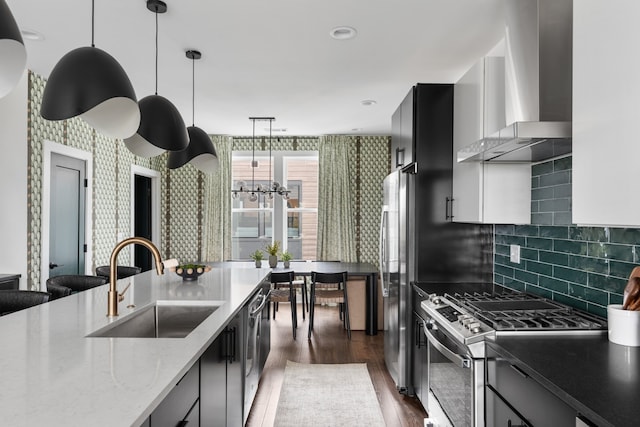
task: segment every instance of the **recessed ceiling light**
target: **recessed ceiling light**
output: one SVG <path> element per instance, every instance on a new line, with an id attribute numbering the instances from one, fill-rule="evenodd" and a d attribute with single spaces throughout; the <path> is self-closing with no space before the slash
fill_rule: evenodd
<path id="1" fill-rule="evenodd" d="M 331 37 L 338 40 L 346 40 L 354 38 L 357 34 L 357 31 L 353 27 L 345 26 L 340 26 L 332 29 L 330 32 Z"/>
<path id="2" fill-rule="evenodd" d="M 371 106 L 377 104 L 377 102 L 375 100 L 367 99 L 366 100 L 362 100 L 361 103 L 364 106 Z"/>
<path id="3" fill-rule="evenodd" d="M 45 38 L 43 34 L 34 30 L 26 29 L 22 29 L 21 32 L 23 38 L 26 39 L 36 41 L 41 41 Z"/>

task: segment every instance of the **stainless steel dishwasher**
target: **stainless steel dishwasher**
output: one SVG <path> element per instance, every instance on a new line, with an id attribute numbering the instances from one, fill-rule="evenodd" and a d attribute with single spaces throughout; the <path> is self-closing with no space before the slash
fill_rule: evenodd
<path id="1" fill-rule="evenodd" d="M 258 388 L 260 376 L 263 366 L 261 351 L 261 340 L 263 337 L 262 325 L 263 319 L 263 310 L 267 312 L 266 316 L 268 320 L 268 310 L 266 310 L 268 299 L 268 294 L 261 288 L 252 298 L 247 307 L 246 332 L 245 330 L 246 344 L 246 348 L 244 364 L 245 381 L 244 382 L 244 407 L 243 422 L 246 422 L 249 413 Z M 269 333 L 265 329 L 264 333 Z"/>

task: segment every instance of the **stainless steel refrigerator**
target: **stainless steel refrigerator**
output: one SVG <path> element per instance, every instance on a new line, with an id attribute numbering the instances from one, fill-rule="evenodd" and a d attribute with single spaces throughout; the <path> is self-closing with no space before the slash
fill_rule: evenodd
<path id="1" fill-rule="evenodd" d="M 384 198 L 380 229 L 380 261 L 382 290 L 384 301 L 384 333 L 385 363 L 400 392 L 413 394 L 411 379 L 413 327 L 412 316 L 412 283 L 452 283 L 491 282 L 493 273 L 493 229 L 492 225 L 456 223 L 451 216 L 452 208 L 453 127 L 453 84 L 418 84 L 412 88 L 392 117 L 392 156 L 396 170 L 384 179 Z"/>

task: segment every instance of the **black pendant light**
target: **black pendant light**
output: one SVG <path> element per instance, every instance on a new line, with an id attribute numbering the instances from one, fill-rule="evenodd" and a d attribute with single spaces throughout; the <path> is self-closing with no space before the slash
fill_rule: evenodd
<path id="1" fill-rule="evenodd" d="M 4 97 L 14 89 L 22 76 L 26 67 L 26 61 L 27 57 L 26 50 L 20 31 L 10 9 L 4 0 L 0 0 L 0 58 L 2 58 L 0 62 L 0 98 Z"/>
<path id="2" fill-rule="evenodd" d="M 170 152 L 168 160 L 168 168 L 173 169 L 181 167 L 188 163 L 205 173 L 212 173 L 218 168 L 218 160 L 216 152 L 212 142 L 210 138 L 205 131 L 200 128 L 195 126 L 194 122 L 195 108 L 195 60 L 201 59 L 201 52 L 194 50 L 187 50 L 186 57 L 192 60 L 192 126 L 187 128 L 189 139 L 189 144 L 185 150 Z"/>
<path id="3" fill-rule="evenodd" d="M 95 47 L 94 42 L 94 0 L 92 0 L 92 38 L 91 47 L 84 47 L 73 50 L 62 57 L 53 69 L 46 84 L 43 95 L 41 110 L 42 117 L 48 120 L 62 120 L 80 116 L 90 125 L 106 136 L 116 138 L 125 138 L 131 136 L 139 126 L 140 114 L 134 89 L 123 68 L 111 55 Z"/>
<path id="4" fill-rule="evenodd" d="M 147 0 L 147 8 L 155 14 L 156 31 L 155 64 L 155 93 L 140 100 L 139 104 L 141 116 L 139 126 L 136 133 L 125 140 L 125 144 L 130 151 L 139 156 L 147 158 L 157 156 L 168 150 L 173 151 L 183 150 L 187 147 L 189 139 L 183 118 L 175 106 L 167 99 L 157 94 L 158 78 L 158 14 L 167 12 L 167 5 L 161 0 Z"/>

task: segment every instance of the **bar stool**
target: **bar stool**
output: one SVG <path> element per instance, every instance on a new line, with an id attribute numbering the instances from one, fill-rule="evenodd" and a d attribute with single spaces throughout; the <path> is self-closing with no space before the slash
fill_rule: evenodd
<path id="1" fill-rule="evenodd" d="M 314 308 L 316 303 L 336 303 L 340 305 L 340 316 L 343 321 L 343 325 L 347 330 L 348 338 L 351 339 L 351 333 L 349 315 L 347 289 L 347 271 L 338 273 L 329 273 L 311 272 L 310 314 L 308 338 L 311 339 L 314 321 Z"/>
<path id="2" fill-rule="evenodd" d="M 293 284 L 295 275 L 293 271 L 289 271 L 287 272 L 276 273 L 272 272 L 270 275 L 270 282 L 272 283 L 273 287 L 270 292 L 270 301 L 273 302 L 273 319 L 275 319 L 275 313 L 279 302 L 290 302 L 292 325 L 292 331 L 294 340 L 296 339 L 297 317 L 297 299 L 296 295 L 297 293 Z"/>
<path id="3" fill-rule="evenodd" d="M 0 290 L 0 316 L 41 304 L 49 301 L 50 297 L 49 293 L 36 291 L 18 290 Z"/>
<path id="4" fill-rule="evenodd" d="M 51 294 L 51 298 L 52 300 L 99 286 L 106 284 L 109 279 L 103 276 L 77 275 L 62 275 L 49 278 L 46 282 L 47 292 Z"/>

